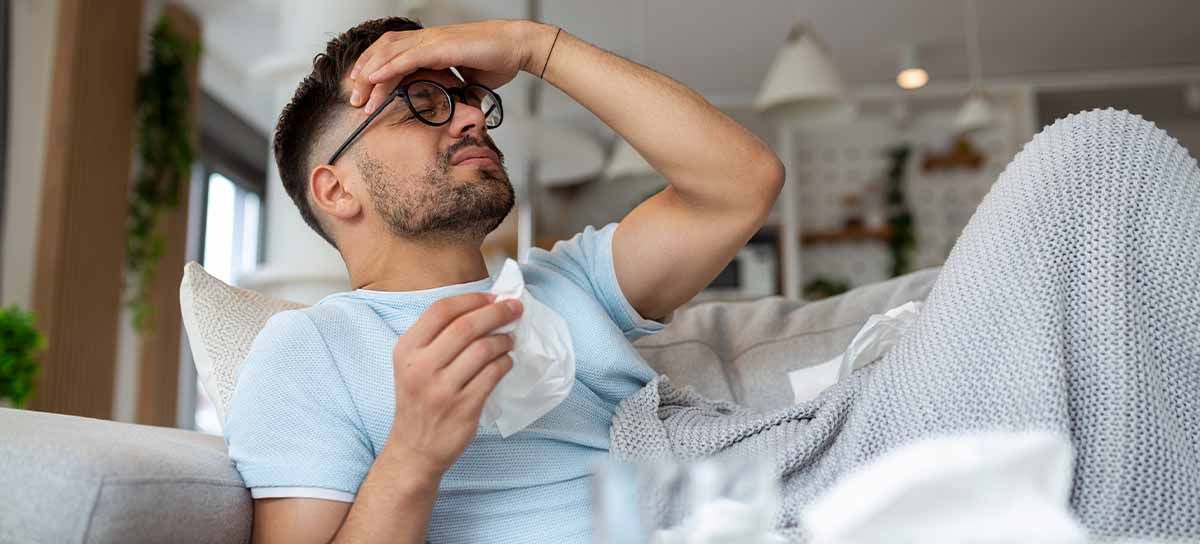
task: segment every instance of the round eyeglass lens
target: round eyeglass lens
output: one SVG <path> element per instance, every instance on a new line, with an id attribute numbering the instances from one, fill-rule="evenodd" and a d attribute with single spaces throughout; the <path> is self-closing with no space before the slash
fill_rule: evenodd
<path id="1" fill-rule="evenodd" d="M 409 85 L 407 89 L 407 96 L 414 112 L 424 121 L 431 124 L 440 125 L 449 121 L 451 113 L 451 100 L 449 95 L 445 90 L 430 82 L 418 81 Z"/>
<path id="2" fill-rule="evenodd" d="M 465 93 L 469 104 L 480 109 L 483 113 L 485 118 L 485 124 L 488 129 L 493 129 L 499 126 L 503 119 L 503 111 L 501 103 L 497 95 L 486 87 L 479 85 L 473 84 L 465 87 Z"/>

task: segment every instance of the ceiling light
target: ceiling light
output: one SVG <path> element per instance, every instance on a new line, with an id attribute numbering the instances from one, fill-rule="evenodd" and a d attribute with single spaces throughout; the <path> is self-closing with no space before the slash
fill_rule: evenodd
<path id="1" fill-rule="evenodd" d="M 916 45 L 909 45 L 901 48 L 899 72 L 896 79 L 898 85 L 902 88 L 908 90 L 918 89 L 926 85 L 929 79 L 929 75 L 921 65 L 918 58 Z"/>
<path id="2" fill-rule="evenodd" d="M 845 97 L 845 89 L 827 48 L 807 24 L 800 22 L 793 26 L 784 45 L 777 53 L 754 103 L 755 110 L 783 118 L 801 118 L 812 120 L 845 121 L 853 114 L 853 109 Z"/>
<path id="3" fill-rule="evenodd" d="M 973 92 L 968 95 L 958 113 L 955 120 L 955 127 L 964 132 L 968 132 L 984 128 L 993 122 L 993 117 L 990 98 L 984 92 Z"/>
<path id="4" fill-rule="evenodd" d="M 982 61 L 980 47 L 976 0 L 967 0 L 964 12 L 964 34 L 966 39 L 968 66 L 971 82 L 971 89 L 967 94 L 955 120 L 955 127 L 964 132 L 969 132 L 985 128 L 993 123 L 994 119 L 990 96 L 982 89 Z"/>

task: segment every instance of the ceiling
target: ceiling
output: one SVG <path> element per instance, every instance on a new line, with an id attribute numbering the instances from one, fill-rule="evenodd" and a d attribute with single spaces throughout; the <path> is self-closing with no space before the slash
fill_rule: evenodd
<path id="1" fill-rule="evenodd" d="M 934 82 L 965 79 L 967 71 L 964 40 L 964 0 L 762 0 L 735 2 L 724 0 L 557 0 L 542 2 L 542 18 L 607 49 L 630 56 L 685 83 L 720 104 L 745 104 L 751 100 L 794 20 L 807 19 L 828 44 L 836 64 L 851 87 L 886 86 L 894 79 L 901 44 L 915 43 Z M 1200 2 L 1191 0 L 979 0 L 980 30 L 984 77 L 1011 80 L 1042 75 L 1154 68 L 1200 69 Z M 203 73 L 205 87 L 268 132 L 277 112 L 278 97 L 249 75 L 248 69 L 277 51 L 281 35 L 278 23 L 281 1 L 290 9 L 299 9 L 295 0 L 186 0 L 203 20 L 207 56 Z M 497 17 L 525 17 L 527 0 L 431 0 L 420 12 L 427 24 Z M 396 0 L 397 13 L 414 0 Z"/>

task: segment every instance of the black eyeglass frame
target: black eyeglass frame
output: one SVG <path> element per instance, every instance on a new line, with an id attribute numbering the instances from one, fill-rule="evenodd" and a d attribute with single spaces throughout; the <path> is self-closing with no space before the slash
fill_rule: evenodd
<path id="1" fill-rule="evenodd" d="M 466 93 L 469 88 L 476 87 L 483 90 L 491 96 L 496 102 L 495 107 L 499 109 L 499 120 L 495 126 L 487 126 L 487 118 L 492 111 L 484 112 L 484 124 L 489 130 L 499 127 L 504 117 L 501 97 L 493 90 L 483 85 L 475 83 L 453 88 L 448 88 L 435 81 L 429 80 L 416 80 L 400 85 L 392 91 L 381 105 L 375 110 L 360 124 L 331 156 L 327 164 L 332 165 L 349 146 L 370 124 L 377 117 L 398 97 L 402 97 L 414 117 L 418 120 L 427 125 L 436 127 L 445 125 L 453 119 L 456 105 L 460 102 L 466 102 Z M 450 104 L 450 111 L 445 121 L 435 123 L 428 120 L 418 113 L 412 103 L 407 91 L 409 87 L 418 83 L 430 83 L 445 94 Z"/>

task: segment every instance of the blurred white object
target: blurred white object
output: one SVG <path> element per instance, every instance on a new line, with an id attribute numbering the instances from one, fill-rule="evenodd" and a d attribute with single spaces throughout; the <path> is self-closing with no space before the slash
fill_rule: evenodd
<path id="1" fill-rule="evenodd" d="M 782 543 L 787 542 L 773 531 L 780 500 L 778 479 L 771 464 L 752 458 L 709 458 L 685 463 L 667 459 L 654 462 L 633 464 L 606 457 L 593 464 L 593 543 L 598 544 L 703 544 Z"/>
<path id="2" fill-rule="evenodd" d="M 806 23 L 800 22 L 793 26 L 784 45 L 776 55 L 754 103 L 755 110 L 780 118 L 831 121 L 845 121 L 852 117 L 854 109 L 846 98 L 845 88 L 826 46 Z"/>
<path id="3" fill-rule="evenodd" d="M 612 180 L 629 177 L 655 176 L 659 175 L 653 168 L 625 139 L 618 137 L 611 157 L 604 171 L 603 178 L 607 180 Z"/>
<path id="4" fill-rule="evenodd" d="M 1192 112 L 1200 112 L 1200 82 L 1191 82 L 1185 88 L 1185 104 L 1188 110 Z"/>
<path id="5" fill-rule="evenodd" d="M 824 363 L 790 372 L 788 378 L 793 390 L 795 403 L 799 403 L 814 399 L 824 390 L 849 376 L 855 370 L 861 368 L 883 357 L 915 322 L 923 306 L 923 302 L 911 301 L 886 311 L 884 314 L 876 314 L 871 316 L 851 341 L 844 353 Z"/>
<path id="6" fill-rule="evenodd" d="M 989 96 L 982 92 L 977 91 L 969 94 L 960 109 L 955 120 L 955 127 L 961 131 L 970 132 L 984 128 L 992 124 L 994 120 Z"/>
<path id="7" fill-rule="evenodd" d="M 509 353 L 513 360 L 513 367 L 499 383 L 485 402 L 480 422 L 481 426 L 495 424 L 502 437 L 506 438 L 526 427 L 561 403 L 569 394 L 574 384 L 575 358 L 571 337 L 565 320 L 553 310 L 538 301 L 527 292 L 519 266 L 514 260 L 507 259 L 490 292 L 497 295 L 497 300 L 519 299 L 523 306 L 523 313 L 516 321 L 498 329 L 492 333 L 511 333 L 514 337 L 514 348 Z"/>
<path id="8" fill-rule="evenodd" d="M 666 468 L 658 467 L 653 471 L 660 479 L 661 489 L 671 489 L 676 493 L 668 498 L 676 507 L 684 507 L 682 520 L 672 526 L 664 522 L 650 536 L 650 544 L 725 544 L 786 542 L 771 532 L 779 500 L 778 486 L 769 464 L 744 459 L 740 460 L 705 459 L 700 461 Z"/>
<path id="9" fill-rule="evenodd" d="M 1066 438 L 1054 433 L 1037 431 L 1033 432 L 983 432 L 923 440 L 892 451 L 842 479 L 802 513 L 802 523 L 814 544 L 896 542 L 1049 543 L 1086 542 L 1087 534 L 1068 509 L 1072 480 L 1074 451 Z"/>
<path id="10" fill-rule="evenodd" d="M 760 518 L 753 505 L 725 498 L 717 498 L 701 504 L 679 527 L 659 530 L 652 535 L 651 544 L 740 544 L 744 543 L 763 544 L 786 544 L 786 539 L 759 526 L 754 522 Z"/>

